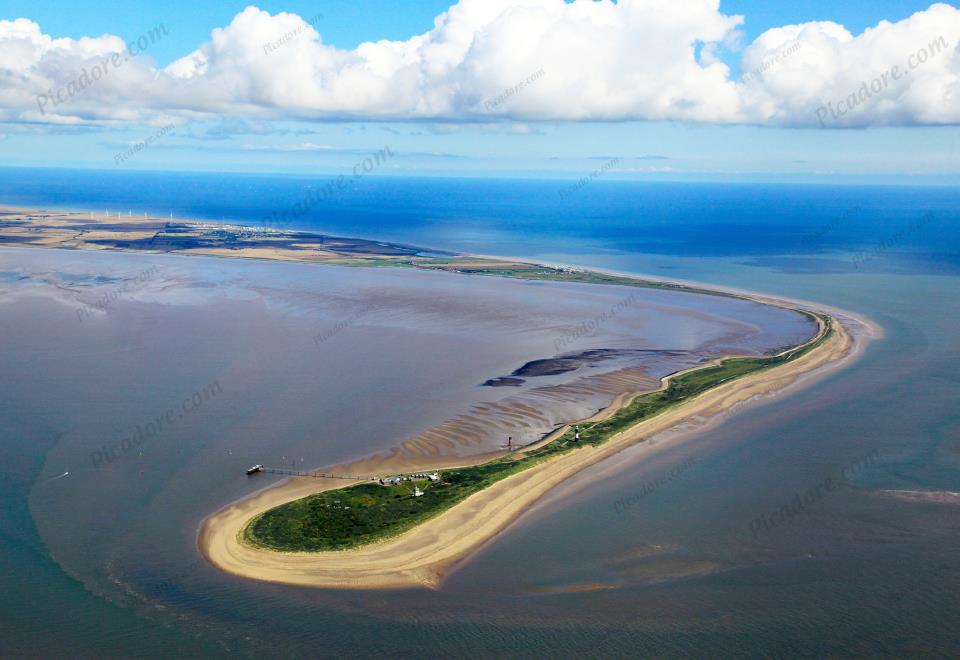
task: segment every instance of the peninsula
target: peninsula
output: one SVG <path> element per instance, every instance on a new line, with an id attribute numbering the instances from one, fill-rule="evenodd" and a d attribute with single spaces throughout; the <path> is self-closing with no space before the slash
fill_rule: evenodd
<path id="1" fill-rule="evenodd" d="M 197 544 L 205 558 L 223 570 L 254 579 L 326 588 L 373 588 L 436 587 L 454 566 L 509 525 L 559 483 L 631 446 L 687 421 L 713 419 L 743 403 L 773 394 L 852 360 L 867 339 L 880 334 L 873 324 L 852 314 L 807 303 L 779 300 L 746 292 L 505 259 L 426 251 L 406 245 L 228 224 L 63 211 L 0 209 L 0 246 L 146 252 L 278 260 L 332 265 L 429 269 L 476 275 L 660 289 L 749 300 L 791 310 L 812 319 L 816 332 L 803 343 L 766 356 L 728 355 L 665 377 L 655 390 L 620 396 L 594 416 L 565 425 L 529 446 L 479 457 L 408 466 L 398 475 L 370 474 L 352 482 L 332 479 L 291 479 L 235 503 L 209 517 L 201 527 Z"/>

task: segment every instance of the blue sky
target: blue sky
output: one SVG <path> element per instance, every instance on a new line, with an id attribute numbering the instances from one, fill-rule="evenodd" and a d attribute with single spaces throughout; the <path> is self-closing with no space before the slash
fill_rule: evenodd
<path id="1" fill-rule="evenodd" d="M 663 119 L 600 116 L 540 118 L 537 109 L 485 119 L 455 115 L 385 118 L 372 111 L 371 116 L 276 116 L 203 111 L 177 115 L 171 132 L 155 137 L 171 115 L 168 107 L 153 115 L 138 108 L 131 119 L 90 115 L 60 125 L 10 111 L 0 126 L 0 156 L 7 165 L 101 168 L 172 169 L 332 173 L 353 164 L 367 152 L 388 145 L 397 155 L 382 174 L 559 177 L 581 177 L 611 159 L 622 158 L 608 176 L 628 178 L 879 180 L 926 178 L 932 182 L 955 182 L 960 171 L 960 130 L 949 117 L 924 125 L 924 119 L 892 122 L 882 118 L 874 125 L 817 127 L 808 111 L 803 119 L 777 123 L 730 120 L 687 121 L 683 116 Z M 212 28 L 227 26 L 249 3 L 220 0 L 216 3 L 127 1 L 87 4 L 39 0 L 28 3 L 0 0 L 0 19 L 28 18 L 50 37 L 99 37 L 108 33 L 131 41 L 161 23 L 169 33 L 149 48 L 148 62 L 160 70 L 210 41 Z M 444 1 L 351 0 L 311 1 L 259 1 L 256 6 L 272 15 L 287 11 L 312 22 L 325 44 L 349 52 L 365 41 L 402 41 L 432 30 L 435 18 L 451 5 Z M 720 13 L 745 16 L 734 41 L 728 40 L 716 55 L 738 77 L 745 48 L 768 30 L 786 25 L 828 20 L 840 23 L 855 36 L 882 21 L 900 22 L 931 5 L 925 2 L 879 0 L 760 2 L 753 0 L 722 0 Z M 150 145 L 122 161 L 117 157 L 140 140 Z M 549 84 L 563 79 L 564 69 L 546 67 Z M 526 69 L 519 65 L 516 74 L 503 80 L 521 80 Z M 531 94 L 548 83 L 530 83 Z M 858 80 L 855 72 L 845 79 Z"/>

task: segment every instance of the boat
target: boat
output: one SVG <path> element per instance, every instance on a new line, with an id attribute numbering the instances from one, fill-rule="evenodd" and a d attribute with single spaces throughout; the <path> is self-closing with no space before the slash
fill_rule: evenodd
<path id="1" fill-rule="evenodd" d="M 249 468 L 246 472 L 247 476 L 260 472 L 264 471 L 264 466 L 260 463 Z"/>

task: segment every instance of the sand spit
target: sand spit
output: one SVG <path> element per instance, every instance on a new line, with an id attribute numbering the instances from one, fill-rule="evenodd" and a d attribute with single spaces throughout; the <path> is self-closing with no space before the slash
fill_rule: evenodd
<path id="1" fill-rule="evenodd" d="M 623 431 L 597 447 L 586 447 L 563 455 L 505 479 L 472 496 L 425 523 L 394 538 L 353 550 L 315 553 L 285 553 L 256 549 L 241 542 L 243 528 L 253 517 L 276 506 L 316 492 L 344 486 L 340 483 L 291 482 L 267 489 L 223 509 L 203 522 L 197 542 L 203 555 L 221 570 L 248 578 L 294 585 L 339 589 L 436 588 L 456 566 L 506 528 L 548 492 L 584 468 L 604 460 L 626 448 L 696 418 L 709 419 L 751 402 L 812 382 L 816 378 L 852 362 L 868 340 L 881 336 L 878 328 L 867 320 L 831 309 L 837 331 L 815 349 L 793 361 L 721 385 L 693 399 Z M 396 465 L 388 458 L 376 458 L 368 467 L 379 471 L 429 467 Z M 631 397 L 623 396 L 588 421 L 605 418 L 630 401 Z M 790 308 L 795 306 L 790 302 L 757 296 L 753 300 Z"/>

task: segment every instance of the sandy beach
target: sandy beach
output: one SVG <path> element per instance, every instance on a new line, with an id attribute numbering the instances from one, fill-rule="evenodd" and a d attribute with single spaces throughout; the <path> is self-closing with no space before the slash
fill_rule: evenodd
<path id="1" fill-rule="evenodd" d="M 696 418 L 700 423 L 726 415 L 750 402 L 759 401 L 809 383 L 816 378 L 852 362 L 870 339 L 881 336 L 880 330 L 869 321 L 831 309 L 836 331 L 824 342 L 797 360 L 719 386 L 680 406 L 668 410 L 618 434 L 599 447 L 586 447 L 563 455 L 498 482 L 421 525 L 394 538 L 353 550 L 315 553 L 283 553 L 257 549 L 241 542 L 243 528 L 252 518 L 269 509 L 316 492 L 343 487 L 343 482 L 310 479 L 294 480 L 271 487 L 224 508 L 203 522 L 198 537 L 198 548 L 209 561 L 222 570 L 242 577 L 294 585 L 338 589 L 436 588 L 453 569 L 507 527 L 557 485 L 587 467 L 608 459 L 622 450 Z M 350 469 L 424 469 L 438 465 L 394 465 L 375 458 L 376 464 L 352 464 Z M 587 422 L 606 417 L 630 401 L 623 396 Z M 756 295 L 755 300 L 792 308 L 794 303 Z"/>

